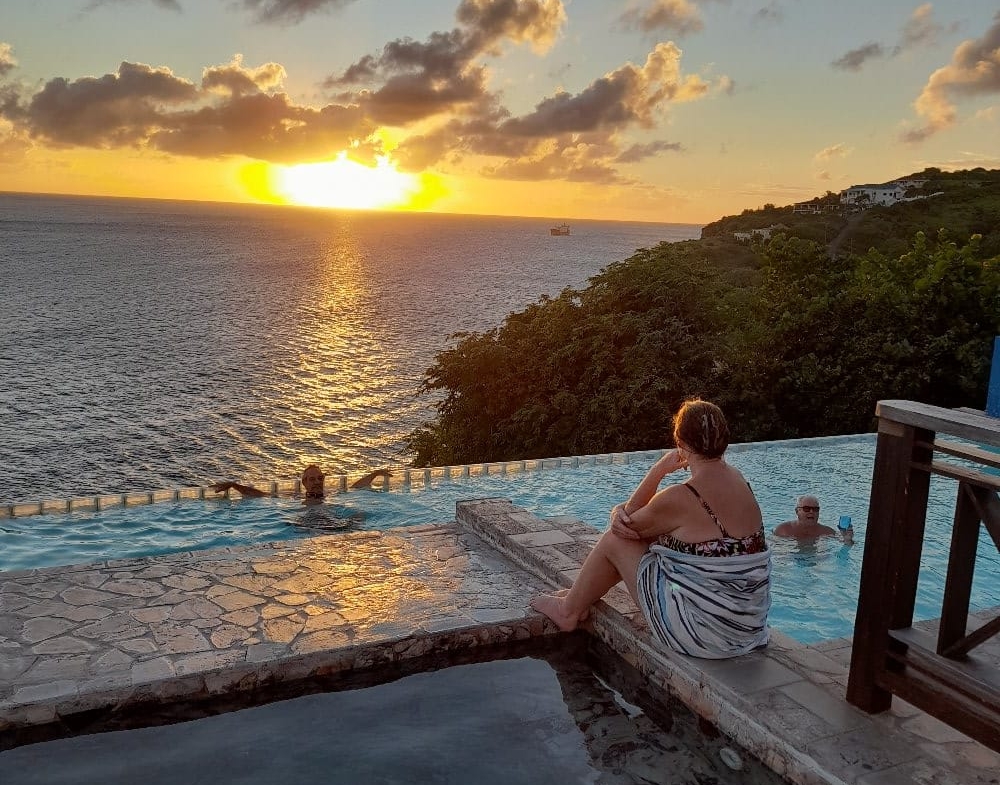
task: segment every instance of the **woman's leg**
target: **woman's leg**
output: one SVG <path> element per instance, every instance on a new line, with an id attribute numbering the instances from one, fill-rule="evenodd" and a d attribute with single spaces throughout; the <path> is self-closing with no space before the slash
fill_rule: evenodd
<path id="1" fill-rule="evenodd" d="M 531 607 L 547 616 L 564 631 L 573 630 L 585 616 L 591 605 L 603 596 L 622 579 L 631 596 L 636 599 L 636 578 L 639 561 L 649 548 L 645 541 L 624 539 L 607 530 L 588 556 L 572 587 L 564 594 L 542 595 L 532 600 Z"/>

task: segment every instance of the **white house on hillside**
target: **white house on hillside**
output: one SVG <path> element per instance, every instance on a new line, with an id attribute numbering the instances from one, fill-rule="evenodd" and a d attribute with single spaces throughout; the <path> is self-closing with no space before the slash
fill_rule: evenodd
<path id="1" fill-rule="evenodd" d="M 752 238 L 757 237 L 763 240 L 769 240 L 773 232 L 788 228 L 784 224 L 778 223 L 766 228 L 762 228 L 752 229 L 745 232 L 741 231 L 733 232 L 734 239 L 741 242 L 749 242 Z"/>
<path id="2" fill-rule="evenodd" d="M 850 204 L 858 206 L 887 206 L 900 201 L 905 193 L 906 189 L 903 185 L 894 182 L 883 184 L 874 184 L 853 186 L 842 192 L 840 198 L 841 204 Z"/>

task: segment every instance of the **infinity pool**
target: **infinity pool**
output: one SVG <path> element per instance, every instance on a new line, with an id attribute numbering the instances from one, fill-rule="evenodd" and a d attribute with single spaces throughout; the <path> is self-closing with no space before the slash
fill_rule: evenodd
<path id="1" fill-rule="evenodd" d="M 307 508 L 294 498 L 162 502 L 145 506 L 0 519 L 0 570 L 24 569 L 308 537 L 346 528 L 377 529 L 454 520 L 455 502 L 465 498 L 504 497 L 542 517 L 571 515 L 602 531 L 607 526 L 607 510 L 628 496 L 659 453 L 616 455 L 615 462 L 535 471 L 497 471 L 488 475 L 423 481 L 421 472 L 413 472 L 414 482 L 388 492 L 354 491 L 333 496 L 330 504 Z M 853 630 L 875 446 L 874 435 L 733 445 L 727 457 L 750 481 L 762 505 L 767 530 L 793 517 L 796 497 L 807 492 L 820 497 L 822 521 L 834 526 L 841 515 L 851 516 L 855 529 L 855 545 L 849 547 L 832 537 L 809 543 L 771 537 L 774 571 L 771 625 L 805 643 L 851 635 Z M 939 616 L 956 490 L 955 483 L 934 477 L 932 485 L 916 613 L 919 620 Z M 981 540 L 972 600 L 976 610 L 1000 605 L 1000 559 L 984 532 Z M 681 471 L 666 482 L 682 481 L 687 475 Z M 579 458 L 581 465 L 597 461 Z"/>

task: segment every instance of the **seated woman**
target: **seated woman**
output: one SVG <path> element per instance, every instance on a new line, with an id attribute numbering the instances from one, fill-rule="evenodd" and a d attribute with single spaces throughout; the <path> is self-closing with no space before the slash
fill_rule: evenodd
<path id="1" fill-rule="evenodd" d="M 761 510 L 750 487 L 740 472 L 723 460 L 730 433 L 721 409 L 707 401 L 693 400 L 685 402 L 673 419 L 675 447 L 656 462 L 625 504 L 618 505 L 611 511 L 611 525 L 590 553 L 572 587 L 558 594 L 537 596 L 530 604 L 565 631 L 573 630 L 587 615 L 591 606 L 621 580 L 644 613 L 654 638 L 672 649 L 693 656 L 718 659 L 741 655 L 768 643 L 767 616 L 770 605 L 770 556 L 764 536 Z M 664 476 L 686 467 L 692 472 L 688 481 L 657 490 Z"/>

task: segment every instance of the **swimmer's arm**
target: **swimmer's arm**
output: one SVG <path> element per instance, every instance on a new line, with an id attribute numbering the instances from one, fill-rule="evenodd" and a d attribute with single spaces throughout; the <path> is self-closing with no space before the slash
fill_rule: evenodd
<path id="1" fill-rule="evenodd" d="M 210 485 L 209 488 L 217 493 L 223 493 L 229 490 L 236 490 L 243 498 L 257 498 L 269 495 L 264 491 L 260 490 L 252 486 L 244 485 L 231 481 L 225 481 Z"/>
<path id="2" fill-rule="evenodd" d="M 378 470 L 372 471 L 356 481 L 351 486 L 352 489 L 359 489 L 370 488 L 374 480 L 378 477 L 384 477 L 384 485 L 388 486 L 388 478 L 391 477 L 391 472 L 387 469 L 383 468 Z"/>

